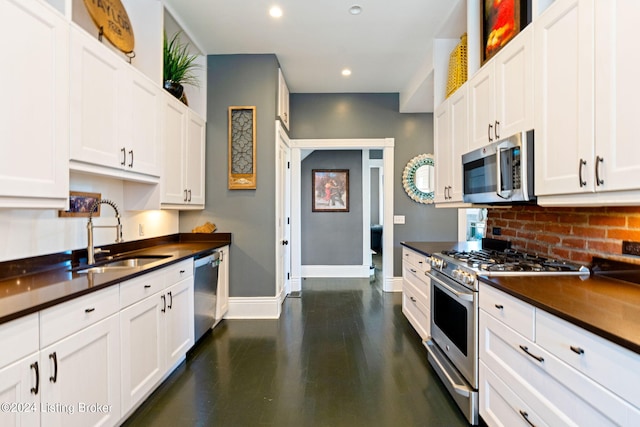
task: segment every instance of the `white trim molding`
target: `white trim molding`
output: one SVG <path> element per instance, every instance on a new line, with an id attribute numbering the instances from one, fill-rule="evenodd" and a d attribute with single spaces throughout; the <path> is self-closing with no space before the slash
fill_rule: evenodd
<path id="1" fill-rule="evenodd" d="M 229 309 L 227 313 L 224 317 L 226 319 L 279 319 L 283 300 L 283 295 L 279 296 L 267 297 L 229 297 Z"/>
<path id="2" fill-rule="evenodd" d="M 301 265 L 301 277 L 306 278 L 368 278 L 370 275 L 370 267 L 366 265 Z"/>
<path id="3" fill-rule="evenodd" d="M 402 277 L 391 277 L 393 278 L 386 279 L 383 285 L 384 291 L 389 292 L 402 292 Z"/>

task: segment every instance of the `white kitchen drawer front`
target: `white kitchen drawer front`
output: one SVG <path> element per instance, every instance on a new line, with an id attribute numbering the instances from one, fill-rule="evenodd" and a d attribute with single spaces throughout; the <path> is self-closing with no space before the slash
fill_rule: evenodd
<path id="1" fill-rule="evenodd" d="M 430 334 L 430 311 L 427 304 L 426 306 L 422 298 L 421 298 L 413 285 L 405 281 L 403 284 L 403 300 L 402 311 L 423 340 L 429 339 Z"/>
<path id="2" fill-rule="evenodd" d="M 194 261 L 192 257 L 188 259 L 172 265 L 163 269 L 165 277 L 165 285 L 170 286 L 184 279 L 192 276 L 194 271 Z"/>
<path id="3" fill-rule="evenodd" d="M 528 339 L 534 342 L 535 332 L 535 308 L 532 306 L 484 283 L 480 283 L 479 290 L 479 304 L 480 308 L 490 314 L 518 332 Z"/>
<path id="4" fill-rule="evenodd" d="M 162 290 L 166 287 L 166 281 L 164 275 L 167 273 L 167 269 L 162 269 L 125 281 L 120 284 L 120 309 L 124 308 L 158 292 Z"/>
<path id="5" fill-rule="evenodd" d="M 498 376 L 513 389 L 516 394 L 550 425 L 599 426 L 615 425 L 624 426 L 634 426 L 640 417 L 640 411 L 576 370 L 572 368 L 537 345 L 525 339 L 508 327 L 483 311 L 480 316 L 481 337 L 480 348 L 480 359 Z"/>
<path id="6" fill-rule="evenodd" d="M 0 351 L 0 368 L 8 365 L 24 357 L 39 350 L 39 329 L 38 312 L 0 325 L 0 342 L 2 346 L 2 351 Z"/>
<path id="7" fill-rule="evenodd" d="M 526 427 L 534 426 L 538 427 L 547 425 L 521 398 L 481 361 L 479 365 L 480 384 L 479 403 L 479 412 L 484 421 L 490 426 L 509 427 L 521 426 Z"/>
<path id="8" fill-rule="evenodd" d="M 621 347 L 607 340 L 548 313 L 539 310 L 536 320 L 537 341 L 540 346 L 600 384 L 634 405 L 640 409 L 640 394 L 637 389 L 640 382 L 640 356 L 636 353 Z"/>
<path id="9" fill-rule="evenodd" d="M 417 267 L 418 260 L 416 258 L 416 252 L 409 249 L 405 247 L 403 247 L 402 252 L 403 256 L 402 260 L 408 262 L 411 264 Z"/>
<path id="10" fill-rule="evenodd" d="M 415 287 L 417 292 L 419 292 L 421 297 L 426 305 L 429 305 L 430 297 L 429 299 L 430 291 L 430 279 L 421 272 L 414 267 L 407 264 L 403 264 L 403 281 L 408 281 Z"/>
<path id="11" fill-rule="evenodd" d="M 40 312 L 40 347 L 42 348 L 51 344 L 58 340 L 87 327 L 119 311 L 119 287 L 114 285 L 103 290 L 94 292 L 89 294 L 55 306 L 44 310 Z"/>

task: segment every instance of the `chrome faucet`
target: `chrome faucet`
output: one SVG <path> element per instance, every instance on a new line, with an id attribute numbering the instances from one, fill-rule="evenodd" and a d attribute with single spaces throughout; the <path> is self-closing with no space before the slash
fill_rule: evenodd
<path id="1" fill-rule="evenodd" d="M 106 199 L 100 199 L 95 202 L 90 209 L 89 219 L 87 225 L 88 238 L 87 253 L 87 264 L 91 265 L 95 263 L 95 255 L 99 253 L 108 253 L 109 251 L 94 248 L 93 233 L 94 228 L 116 228 L 116 243 L 120 243 L 124 241 L 122 237 L 122 225 L 120 219 L 120 215 L 117 206 L 113 201 Z M 109 226 L 94 226 L 92 220 L 92 216 L 100 204 L 106 204 L 111 206 L 115 212 L 117 221 L 117 225 Z"/>

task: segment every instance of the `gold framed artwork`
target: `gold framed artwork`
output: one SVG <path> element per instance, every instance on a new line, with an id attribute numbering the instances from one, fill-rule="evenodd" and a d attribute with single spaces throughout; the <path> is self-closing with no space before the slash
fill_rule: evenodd
<path id="1" fill-rule="evenodd" d="M 70 191 L 69 200 L 69 210 L 65 211 L 59 211 L 58 216 L 61 217 L 89 217 L 91 208 L 96 201 L 101 200 L 101 193 L 96 193 L 82 192 Z M 100 217 L 100 206 L 99 204 L 92 216 L 95 217 Z"/>
<path id="2" fill-rule="evenodd" d="M 312 212 L 349 212 L 349 169 L 312 169 L 312 185 L 313 189 L 312 204 Z"/>
<path id="3" fill-rule="evenodd" d="M 230 106 L 228 109 L 228 189 L 233 190 L 239 190 L 256 189 L 257 184 L 256 163 L 256 106 Z"/>

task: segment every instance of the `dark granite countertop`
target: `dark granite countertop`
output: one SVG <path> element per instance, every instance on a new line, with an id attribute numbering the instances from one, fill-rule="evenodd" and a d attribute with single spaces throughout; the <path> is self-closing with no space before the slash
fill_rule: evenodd
<path id="1" fill-rule="evenodd" d="M 592 275 L 586 279 L 582 279 L 578 276 L 538 276 L 516 277 L 481 277 L 482 281 L 492 286 L 589 331 L 635 352 L 640 354 L 640 285 L 599 276 Z"/>
<path id="2" fill-rule="evenodd" d="M 185 233 L 101 247 L 111 249 L 111 254 L 116 254 L 116 258 L 134 255 L 162 255 L 167 257 L 132 270 L 123 270 L 101 273 L 78 273 L 77 270 L 82 267 L 82 255 L 86 255 L 86 250 L 82 250 L 42 257 L 5 262 L 0 266 L 0 324 L 107 287 L 194 256 L 213 249 L 225 246 L 231 243 L 231 233 L 196 234 Z M 54 258 L 57 264 L 47 269 L 43 264 Z"/>
<path id="3" fill-rule="evenodd" d="M 443 250 L 471 250 L 480 249 L 480 242 L 410 242 L 406 242 L 402 241 L 401 245 L 414 250 L 424 255 L 429 256 L 433 253 L 442 251 Z"/>

